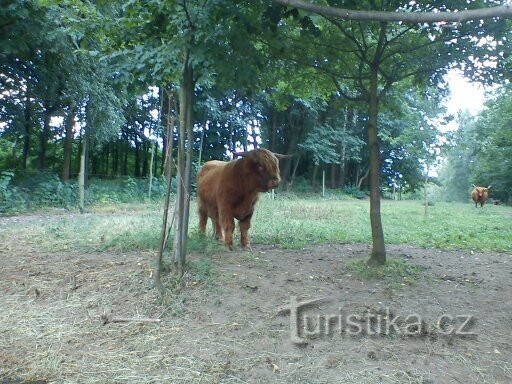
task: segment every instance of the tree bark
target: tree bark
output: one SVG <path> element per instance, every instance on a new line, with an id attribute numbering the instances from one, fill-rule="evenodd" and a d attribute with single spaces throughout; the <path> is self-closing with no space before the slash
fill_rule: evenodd
<path id="1" fill-rule="evenodd" d="M 27 89 L 24 111 L 24 135 L 22 155 L 22 166 L 25 171 L 27 163 L 30 147 L 31 123 L 32 109 L 29 91 Z"/>
<path id="2" fill-rule="evenodd" d="M 176 212 L 177 222 L 174 241 L 175 260 L 178 266 L 178 274 L 181 278 L 184 272 L 186 257 L 186 252 L 189 211 L 190 193 L 190 176 L 192 164 L 193 139 L 192 125 L 192 107 L 194 86 L 192 69 L 187 52 L 185 56 L 182 75 L 182 81 L 180 87 L 179 139 L 178 152 L 178 160 L 177 195 Z M 188 140 L 188 151 L 186 151 L 186 143 Z M 185 151 L 187 155 L 185 160 Z"/>
<path id="3" fill-rule="evenodd" d="M 374 64 L 371 66 L 370 77 L 369 104 L 368 138 L 370 157 L 369 179 L 370 183 L 370 215 L 373 247 L 371 255 L 368 261 L 368 265 L 383 265 L 386 261 L 386 254 L 384 236 L 381 219 L 380 200 L 380 161 L 379 144 L 377 130 L 378 104 L 378 65 Z"/>
<path id="4" fill-rule="evenodd" d="M 166 190 L 162 226 L 160 236 L 159 248 L 156 256 L 154 273 L 153 277 L 157 288 L 162 294 L 164 290 L 163 284 L 161 282 L 161 276 L 163 252 L 167 241 L 168 227 L 168 220 L 171 190 L 172 158 L 163 160 L 170 166 L 166 168 L 168 172 L 165 173 L 166 185 Z M 170 119 L 170 113 L 169 111 L 166 127 L 166 133 L 164 136 L 167 140 L 171 139 L 169 145 L 172 148 L 172 133 L 174 128 L 174 121 Z M 172 149 L 170 151 L 164 152 L 165 156 L 172 156 Z M 171 102 L 169 97 L 169 101 L 168 105 L 170 106 Z"/>
<path id="5" fill-rule="evenodd" d="M 314 192 L 317 192 L 317 174 L 319 165 L 318 164 L 314 164 L 312 179 L 312 188 Z"/>
<path id="6" fill-rule="evenodd" d="M 39 158 L 39 162 L 38 167 L 41 170 L 46 168 L 46 155 L 49 137 L 50 133 L 51 111 L 49 107 L 45 107 L 44 115 L 43 126 L 40 136 Z"/>
<path id="7" fill-rule="evenodd" d="M 88 150 L 87 147 L 87 140 L 84 138 L 82 141 L 82 149 L 80 157 L 80 167 L 78 184 L 79 194 L 79 207 L 80 213 L 85 213 L 85 192 L 86 162 L 86 154 Z"/>

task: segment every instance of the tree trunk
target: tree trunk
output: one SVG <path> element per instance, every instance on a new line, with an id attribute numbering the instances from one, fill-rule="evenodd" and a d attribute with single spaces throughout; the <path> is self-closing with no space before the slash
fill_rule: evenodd
<path id="1" fill-rule="evenodd" d="M 109 168 L 110 156 L 110 150 L 111 146 L 110 143 L 106 143 L 104 146 L 103 151 L 104 154 L 103 169 L 102 173 L 107 176 L 109 176 L 110 166 Z"/>
<path id="2" fill-rule="evenodd" d="M 198 161 L 199 166 L 201 166 L 202 162 L 203 145 L 204 139 L 205 131 L 207 127 L 207 121 L 205 121 L 203 125 L 203 127 L 201 131 L 200 140 L 199 152 Z"/>
<path id="3" fill-rule="evenodd" d="M 22 155 L 22 165 L 23 169 L 26 169 L 27 163 L 30 147 L 31 123 L 31 119 L 32 111 L 31 107 L 30 94 L 27 89 L 24 112 L 24 135 Z"/>
<path id="4" fill-rule="evenodd" d="M 318 164 L 315 164 L 313 169 L 312 182 L 312 188 L 315 193 L 317 190 L 317 180 Z"/>
<path id="5" fill-rule="evenodd" d="M 172 155 L 174 139 L 173 129 L 169 130 L 166 130 L 166 132 L 163 136 L 163 145 L 162 154 L 163 152 L 162 162 L 163 166 L 162 166 L 161 170 L 163 174 L 167 175 L 172 167 L 171 163 L 168 162 L 172 160 Z M 169 96 L 166 98 L 167 104 L 165 104 L 167 109 L 165 126 L 169 127 L 170 125 L 174 126 L 174 123 L 171 114 L 173 103 L 175 104 L 175 109 L 177 109 L 175 102 L 174 97 L 168 95 L 168 91 L 163 93 Z M 169 138 L 168 135 L 170 131 L 171 136 Z"/>
<path id="6" fill-rule="evenodd" d="M 291 181 L 287 184 L 286 189 L 287 192 L 290 191 L 293 185 L 296 173 L 299 163 L 301 157 L 301 153 L 299 153 L 296 160 L 295 165 L 293 169 L 292 174 L 290 180 Z M 292 160 L 287 160 L 290 161 Z"/>
<path id="7" fill-rule="evenodd" d="M 80 213 L 84 213 L 85 203 L 85 181 L 86 165 L 85 167 L 86 161 L 86 154 L 88 150 L 87 147 L 87 141 L 84 136 L 84 138 L 82 141 L 82 149 L 80 157 L 80 167 L 78 184 L 79 194 L 79 205 Z"/>
<path id="8" fill-rule="evenodd" d="M 424 215 L 426 219 L 428 215 L 428 177 L 430 166 L 428 159 L 427 160 L 427 164 L 425 180 L 424 187 Z"/>
<path id="9" fill-rule="evenodd" d="M 70 104 L 68 113 L 66 117 L 66 121 L 64 125 L 64 149 L 62 165 L 62 173 L 61 178 L 63 182 L 67 182 L 69 179 L 69 174 L 71 167 L 71 157 L 73 150 L 73 126 L 75 123 L 75 118 L 76 108 Z"/>
<path id="10" fill-rule="evenodd" d="M 123 157 L 122 168 L 121 172 L 122 176 L 127 176 L 128 162 L 129 144 L 128 140 L 127 135 L 123 135 L 124 141 L 123 139 L 122 146 L 122 150 L 123 148 L 122 155 Z"/>
<path id="11" fill-rule="evenodd" d="M 50 132 L 51 112 L 49 107 L 45 107 L 43 126 L 40 136 L 39 160 L 38 168 L 41 170 L 46 167 L 46 155 L 48 143 Z"/>
<path id="12" fill-rule="evenodd" d="M 142 177 L 147 177 L 148 173 L 149 160 L 150 154 L 150 150 L 151 146 L 149 142 L 147 142 L 149 141 L 144 139 L 142 145 Z"/>
<path id="13" fill-rule="evenodd" d="M 193 83 L 193 74 L 187 53 L 184 62 L 182 77 L 182 81 L 180 87 L 180 100 L 178 154 L 177 200 L 176 207 L 176 211 L 177 223 L 175 233 L 174 244 L 175 260 L 178 265 L 178 276 L 183 276 L 186 257 L 186 252 L 188 224 L 190 189 L 190 177 L 186 174 L 191 171 L 191 157 L 193 148 L 191 139 L 192 131 L 191 121 L 192 115 L 192 108 L 194 84 Z M 186 165 L 185 160 L 186 143 L 187 139 L 191 141 L 188 144 L 189 150 L 187 152 Z"/>
<path id="14" fill-rule="evenodd" d="M 117 139 L 114 144 L 113 162 L 112 169 L 113 176 L 117 176 L 118 174 L 119 152 L 120 153 L 119 149 L 120 141 L 121 140 Z"/>
<path id="15" fill-rule="evenodd" d="M 92 110 L 93 100 L 90 96 L 88 102 L 86 106 L 86 123 L 84 129 L 83 141 L 84 141 L 83 145 L 84 153 L 84 169 L 83 173 L 84 183 L 84 188 L 88 190 L 89 180 L 89 160 L 91 140 L 91 134 L 93 127 L 92 128 L 93 121 L 91 108 Z"/>
<path id="16" fill-rule="evenodd" d="M 337 165 L 336 163 L 332 163 L 330 169 L 330 187 L 331 189 L 335 189 L 336 187 L 336 177 Z"/>
<path id="17" fill-rule="evenodd" d="M 386 261 L 386 254 L 384 237 L 381 218 L 380 201 L 380 171 L 379 144 L 377 130 L 378 106 L 377 86 L 378 66 L 374 64 L 371 69 L 370 76 L 369 116 L 368 127 L 368 140 L 370 155 L 369 177 L 370 185 L 370 215 L 373 247 L 371 255 L 368 261 L 368 265 L 383 265 Z"/>
<path id="18" fill-rule="evenodd" d="M 141 150 L 140 149 L 141 145 L 138 138 L 136 136 L 134 140 L 135 142 L 135 153 L 134 172 L 134 176 L 136 177 L 140 177 L 140 172 L 141 158 L 140 154 Z"/>
<path id="19" fill-rule="evenodd" d="M 186 99 L 187 106 L 185 110 L 186 113 L 185 118 L 185 125 L 187 133 L 186 163 L 185 166 L 185 188 L 183 216 L 183 223 L 182 240 L 185 255 L 187 247 L 190 207 L 191 190 L 193 171 L 193 158 L 194 150 L 193 145 L 194 141 L 193 126 L 193 101 L 194 89 L 193 72 L 191 67 L 186 69 L 185 77 Z M 185 263 L 185 259 L 183 259 L 182 266 L 182 270 Z"/>
<path id="20" fill-rule="evenodd" d="M 161 95 L 160 106 L 161 110 L 160 117 L 160 123 L 161 127 L 167 127 L 169 126 L 171 110 L 171 96 L 165 88 L 161 88 Z M 162 157 L 160 167 L 160 174 L 167 174 L 165 168 L 168 157 L 167 148 L 168 140 L 166 136 L 168 131 L 162 129 L 162 141 L 163 145 L 162 152 Z"/>
<path id="21" fill-rule="evenodd" d="M 168 158 L 163 161 L 171 166 L 167 167 L 167 172 L 165 173 L 166 185 L 166 192 L 165 197 L 163 219 L 160 237 L 159 249 L 156 256 L 154 274 L 155 285 L 162 294 L 164 290 L 161 281 L 162 260 L 163 256 L 163 251 L 167 242 L 168 226 L 168 215 L 170 202 L 172 165 L 172 158 Z M 174 123 L 170 118 L 170 112 L 167 119 L 166 134 L 163 138 L 171 139 L 169 143 L 165 144 L 172 147 L 172 142 Z M 163 152 L 165 156 L 172 156 L 172 149 L 167 152 Z M 170 106 L 170 99 L 169 104 Z"/>
<path id="22" fill-rule="evenodd" d="M 148 199 L 151 199 L 152 191 L 153 172 L 154 156 L 155 151 L 156 143 L 153 145 L 152 143 L 151 146 L 150 160 L 149 169 L 149 178 L 148 195 Z"/>
<path id="23" fill-rule="evenodd" d="M 341 143 L 340 159 L 339 170 L 339 179 L 338 184 L 339 188 L 344 188 L 345 184 L 346 173 L 345 169 L 346 161 L 346 140 L 345 140 L 348 122 L 348 109 L 349 108 L 345 107 L 345 113 L 344 120 L 342 128 L 343 135 L 343 139 Z M 357 120 L 357 110 L 354 108 L 353 115 L 354 127 Z"/>

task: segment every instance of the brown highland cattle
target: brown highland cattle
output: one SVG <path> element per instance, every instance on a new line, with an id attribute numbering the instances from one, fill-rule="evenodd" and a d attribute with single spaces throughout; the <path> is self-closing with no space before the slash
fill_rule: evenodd
<path id="1" fill-rule="evenodd" d="M 474 201 L 475 205 L 475 207 L 478 207 L 478 203 L 479 203 L 482 208 L 484 204 L 488 199 L 489 195 L 488 194 L 488 190 L 492 187 L 490 186 L 486 187 L 488 188 L 482 187 L 478 187 L 473 184 L 473 190 L 471 193 L 472 200 Z"/>
<path id="2" fill-rule="evenodd" d="M 264 192 L 277 187 L 280 183 L 279 159 L 285 158 L 289 156 L 272 153 L 265 149 L 257 149 L 246 152 L 235 153 L 240 159 L 227 162 L 214 160 L 206 162 L 197 174 L 197 187 L 199 222 L 200 232 L 205 233 L 208 216 L 212 221 L 216 238 L 224 241 L 231 251 L 233 247 L 234 218 L 238 219 L 241 235 L 241 244 L 244 249 L 250 249 L 250 244 L 248 231 L 251 226 L 251 220 L 260 192 Z"/>

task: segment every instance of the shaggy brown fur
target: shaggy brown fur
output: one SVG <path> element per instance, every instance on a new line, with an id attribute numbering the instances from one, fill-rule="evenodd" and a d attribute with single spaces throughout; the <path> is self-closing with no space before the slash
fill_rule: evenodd
<path id="1" fill-rule="evenodd" d="M 482 187 L 478 187 L 474 185 L 473 186 L 473 190 L 471 193 L 472 200 L 474 201 L 475 205 L 475 207 L 478 207 L 478 203 L 479 203 L 482 208 L 484 204 L 488 199 L 489 195 L 488 194 L 488 190 L 492 187 L 490 186 L 486 187 L 488 188 Z"/>
<path id="2" fill-rule="evenodd" d="M 265 192 L 278 186 L 281 180 L 278 159 L 286 156 L 275 154 L 265 149 L 256 149 L 248 152 L 236 153 L 241 159 L 226 162 L 213 160 L 206 162 L 197 175 L 199 223 L 199 230 L 205 234 L 208 216 L 212 221 L 216 238 L 224 241 L 229 248 L 233 249 L 234 218 L 238 219 L 241 235 L 241 244 L 244 249 L 250 249 L 248 231 L 251 226 L 251 220 L 260 191 Z"/>

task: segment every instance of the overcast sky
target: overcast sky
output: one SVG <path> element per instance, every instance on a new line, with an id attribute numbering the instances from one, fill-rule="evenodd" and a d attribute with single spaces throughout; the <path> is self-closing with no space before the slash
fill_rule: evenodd
<path id="1" fill-rule="evenodd" d="M 483 87 L 475 83 L 471 83 L 462 76 L 462 75 L 455 72 L 450 72 L 447 76 L 451 92 L 451 96 L 447 104 L 448 112 L 456 115 L 458 111 L 468 110 L 473 114 L 477 114 L 483 107 L 485 92 Z"/>

